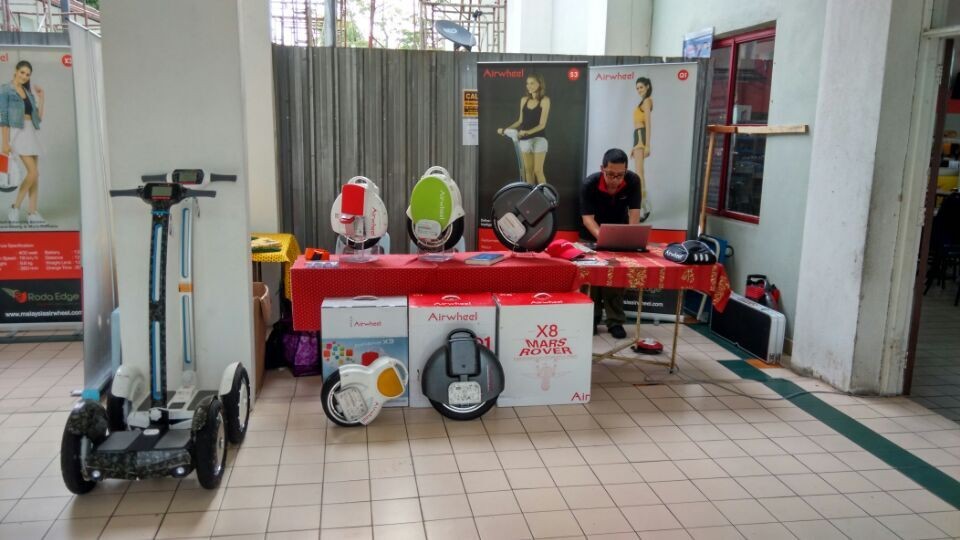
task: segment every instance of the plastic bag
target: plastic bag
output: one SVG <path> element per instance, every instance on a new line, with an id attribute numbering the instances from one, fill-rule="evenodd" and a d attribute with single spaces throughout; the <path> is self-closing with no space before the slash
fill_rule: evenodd
<path id="1" fill-rule="evenodd" d="M 768 281 L 766 275 L 748 275 L 746 279 L 746 287 L 744 296 L 749 299 L 762 305 L 782 313 L 781 296 L 779 289 L 773 284 Z"/>
<path id="2" fill-rule="evenodd" d="M 273 369 L 285 366 L 290 369 L 295 377 L 321 374 L 322 370 L 319 358 L 318 332 L 301 332 L 293 330 L 291 318 L 283 317 L 274 326 L 266 344 L 265 353 L 265 369 Z"/>

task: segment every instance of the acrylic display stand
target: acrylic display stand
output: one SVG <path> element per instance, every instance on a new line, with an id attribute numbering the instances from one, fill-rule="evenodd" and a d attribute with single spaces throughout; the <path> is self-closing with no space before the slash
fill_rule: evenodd
<path id="1" fill-rule="evenodd" d="M 362 249 L 356 249 L 347 245 L 345 245 L 339 259 L 344 262 L 355 263 L 368 263 L 377 260 L 379 255 L 382 254 L 382 249 L 378 246 L 374 246 L 370 248 Z"/>
<path id="2" fill-rule="evenodd" d="M 418 259 L 427 262 L 435 262 L 435 263 L 448 261 L 453 258 L 454 254 L 458 252 L 458 250 L 454 248 L 437 251 L 426 251 L 418 248 Z"/>

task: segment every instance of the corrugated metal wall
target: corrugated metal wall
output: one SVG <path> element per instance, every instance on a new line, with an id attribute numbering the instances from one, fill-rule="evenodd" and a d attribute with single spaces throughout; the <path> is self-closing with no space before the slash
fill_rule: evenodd
<path id="1" fill-rule="evenodd" d="M 661 63 L 663 58 L 534 55 L 344 48 L 309 48 L 273 45 L 280 193 L 280 212 L 283 231 L 294 233 L 301 246 L 333 248 L 336 239 L 329 225 L 330 209 L 343 181 L 360 174 L 376 182 L 390 215 L 391 250 L 395 253 L 408 252 L 405 213 L 409 193 L 421 174 L 433 164 L 446 167 L 460 186 L 467 211 L 465 237 L 468 248 L 475 248 L 478 146 L 461 146 L 462 89 L 476 88 L 477 61 L 586 61 L 593 65 Z M 700 64 L 697 95 L 703 96 L 708 77 L 706 62 Z M 698 157 L 693 163 L 702 163 L 703 129 L 698 129 L 694 146 Z M 703 126 L 705 101 L 699 100 L 696 125 Z M 696 165 L 695 178 L 703 175 Z"/>

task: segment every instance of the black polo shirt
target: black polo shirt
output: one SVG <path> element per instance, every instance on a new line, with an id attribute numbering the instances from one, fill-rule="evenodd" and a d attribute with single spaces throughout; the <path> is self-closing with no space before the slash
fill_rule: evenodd
<path id="1" fill-rule="evenodd" d="M 606 223 L 617 224 L 628 224 L 628 210 L 641 208 L 641 188 L 639 176 L 635 172 L 627 170 L 621 188 L 615 193 L 607 193 L 605 183 L 601 189 L 602 173 L 598 172 L 588 176 L 582 185 L 580 196 L 580 215 L 593 215 L 598 225 Z M 593 238 L 585 227 L 581 227 L 581 234 L 586 238 Z"/>

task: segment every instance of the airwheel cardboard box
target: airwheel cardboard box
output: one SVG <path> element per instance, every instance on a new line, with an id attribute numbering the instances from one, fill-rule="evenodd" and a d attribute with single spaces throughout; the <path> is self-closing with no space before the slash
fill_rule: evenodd
<path id="1" fill-rule="evenodd" d="M 409 342 L 410 382 L 409 386 L 410 406 L 417 407 L 431 407 L 429 400 L 421 392 L 420 375 L 428 359 L 436 350 L 445 345 L 448 334 L 456 329 L 467 329 L 473 331 L 487 348 L 496 351 L 496 322 L 497 310 L 491 294 L 439 295 L 414 294 L 409 296 Z"/>
<path id="2" fill-rule="evenodd" d="M 322 372 L 325 379 L 343 364 L 359 364 L 368 365 L 381 356 L 389 356 L 401 361 L 406 368 L 408 364 L 407 297 L 398 296 L 386 297 L 361 296 L 353 298 L 326 298 L 321 304 L 321 352 Z M 409 394 L 405 393 L 402 397 L 388 401 L 384 406 L 407 406 Z"/>
<path id="3" fill-rule="evenodd" d="M 495 294 L 499 309 L 498 338 L 498 356 L 505 372 L 505 388 L 498 400 L 498 406 L 552 405 L 557 404 L 584 403 L 590 401 L 592 354 L 592 329 L 593 303 L 589 297 L 580 293 L 565 293 Z"/>

